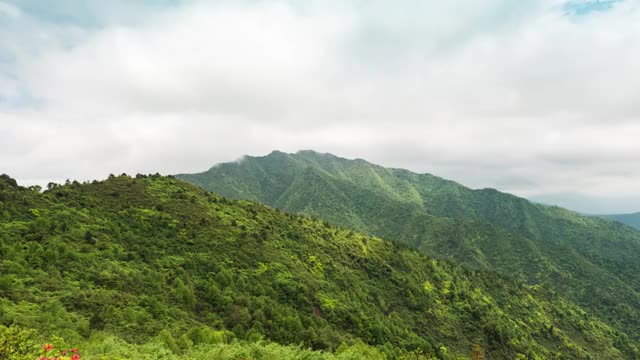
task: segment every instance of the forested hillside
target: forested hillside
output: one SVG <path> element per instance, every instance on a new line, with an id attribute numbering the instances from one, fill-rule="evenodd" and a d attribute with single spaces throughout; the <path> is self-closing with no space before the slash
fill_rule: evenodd
<path id="1" fill-rule="evenodd" d="M 637 260 L 640 250 L 640 232 L 622 224 L 585 216 L 560 208 L 535 204 L 525 199 L 491 189 L 474 190 L 430 174 L 417 174 L 406 170 L 383 168 L 360 159 L 351 160 L 311 151 L 303 151 L 293 154 L 274 152 L 264 157 L 246 157 L 238 162 L 220 164 L 203 173 L 177 177 L 231 198 L 258 200 L 289 212 L 314 215 L 330 222 L 369 234 L 408 244 L 438 258 L 450 259 L 476 269 L 493 270 L 532 284 L 541 284 L 578 303 L 611 325 L 623 330 L 635 339 L 640 339 L 640 292 L 640 264 Z"/>
<path id="2" fill-rule="evenodd" d="M 603 215 L 599 215 L 599 217 L 611 220 L 620 222 L 633 227 L 640 230 L 640 213 L 634 213 L 632 214 L 625 214 Z"/>
<path id="3" fill-rule="evenodd" d="M 295 357 L 356 359 L 406 356 L 445 359 L 468 358 L 472 349 L 482 349 L 488 359 L 629 359 L 638 357 L 637 345 L 621 332 L 605 324 L 572 303 L 540 287 L 522 285 L 490 272 L 468 270 L 446 261 L 433 260 L 412 249 L 377 238 L 369 237 L 307 217 L 290 215 L 254 202 L 230 200 L 171 178 L 158 176 L 113 177 L 101 182 L 49 186 L 45 193 L 18 186 L 12 178 L 1 176 L 0 183 L 0 344 L 5 349 L 24 339 L 28 353 L 33 342 L 65 337 L 67 343 L 83 345 L 83 359 L 291 358 Z"/>

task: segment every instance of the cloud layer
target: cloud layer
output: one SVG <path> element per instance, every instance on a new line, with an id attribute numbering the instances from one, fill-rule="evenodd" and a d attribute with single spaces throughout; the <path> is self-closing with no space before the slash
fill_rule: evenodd
<path id="1" fill-rule="evenodd" d="M 128 8 L 125 2 L 115 2 L 107 9 L 89 1 L 81 13 L 39 13 L 36 5 L 0 2 L 0 162 L 2 170 L 25 182 L 102 178 L 111 173 L 159 172 L 164 173 L 192 172 L 248 154 L 260 155 L 275 149 L 290 151 L 310 148 L 452 178 L 472 187 L 491 187 L 589 212 L 621 212 L 640 210 L 640 79 L 640 15 L 636 1 L 617 2 L 604 11 L 570 13 L 566 4 L 553 1 L 427 1 L 307 2 L 304 6 L 284 1 L 186 2 Z"/>

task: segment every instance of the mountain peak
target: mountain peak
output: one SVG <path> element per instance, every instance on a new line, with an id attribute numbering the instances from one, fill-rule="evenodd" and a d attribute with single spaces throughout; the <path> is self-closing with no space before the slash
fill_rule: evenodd
<path id="1" fill-rule="evenodd" d="M 304 149 L 296 152 L 296 153 L 290 155 L 297 155 L 308 156 L 319 157 L 334 158 L 338 158 L 337 156 L 327 152 L 320 152 L 310 149 Z"/>
<path id="2" fill-rule="evenodd" d="M 285 155 L 289 155 L 288 153 L 281 151 L 276 149 L 276 150 L 271 151 L 267 156 L 276 156 Z"/>
<path id="3" fill-rule="evenodd" d="M 289 212 L 311 215 L 354 230 L 405 243 L 442 258 L 449 258 L 474 268 L 489 269 L 536 284 L 547 286 L 615 324 L 620 319 L 631 319 L 621 325 L 632 337 L 640 339 L 640 318 L 631 310 L 625 313 L 613 308 L 603 309 L 600 304 L 611 301 L 609 293 L 623 294 L 616 299 L 625 299 L 625 309 L 633 309 L 640 297 L 640 292 L 627 285 L 640 283 L 635 271 L 624 272 L 619 269 L 638 269 L 636 254 L 640 253 L 640 232 L 603 220 L 583 216 L 565 209 L 540 206 L 525 199 L 490 188 L 474 190 L 433 175 L 415 173 L 408 170 L 386 168 L 360 159 L 352 160 L 310 150 L 302 150 L 279 158 L 280 152 L 250 162 L 204 174 L 188 175 L 181 178 L 227 197 L 260 201 Z M 616 280 L 603 284 L 602 279 Z M 592 292 L 605 287 L 608 291 Z"/>

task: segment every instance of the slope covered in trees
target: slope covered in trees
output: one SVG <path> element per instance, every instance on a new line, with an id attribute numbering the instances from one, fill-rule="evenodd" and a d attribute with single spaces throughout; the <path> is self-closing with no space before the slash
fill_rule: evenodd
<path id="1" fill-rule="evenodd" d="M 466 358 L 472 346 L 481 346 L 490 359 L 610 358 L 626 359 L 639 357 L 636 344 L 621 332 L 599 321 L 572 303 L 538 286 L 525 286 L 489 272 L 470 271 L 448 262 L 433 260 L 412 249 L 336 227 L 311 218 L 287 214 L 253 202 L 227 199 L 171 178 L 156 176 L 114 177 L 102 182 L 53 186 L 44 193 L 18 186 L 13 179 L 0 176 L 0 334 L 14 334 L 32 330 L 38 340 L 57 335 L 87 345 L 87 359 L 140 358 L 203 358 L 219 352 L 266 358 L 275 354 L 313 358 L 354 358 L 398 357 L 412 352 L 439 359 Z M 261 338 L 278 344 L 253 343 Z M 301 350 L 295 344 L 324 353 Z"/>
<path id="2" fill-rule="evenodd" d="M 603 215 L 598 216 L 602 218 L 620 222 L 624 224 L 628 225 L 637 229 L 640 229 L 640 213 L 633 213 L 631 214 L 625 214 Z"/>
<path id="3" fill-rule="evenodd" d="M 274 152 L 264 157 L 246 157 L 240 162 L 220 164 L 203 173 L 177 177 L 232 198 L 257 200 L 290 212 L 314 215 L 336 224 L 374 235 L 408 244 L 438 258 L 449 258 L 477 269 L 494 270 L 532 284 L 541 284 L 576 302 L 613 326 L 623 330 L 636 339 L 640 339 L 640 313 L 636 307 L 640 302 L 640 263 L 636 260 L 640 252 L 640 232 L 622 224 L 585 216 L 560 208 L 535 204 L 525 199 L 491 189 L 474 190 L 451 181 L 427 174 L 417 174 L 406 170 L 383 168 L 360 159 L 351 160 L 311 151 L 302 151 L 295 154 Z"/>

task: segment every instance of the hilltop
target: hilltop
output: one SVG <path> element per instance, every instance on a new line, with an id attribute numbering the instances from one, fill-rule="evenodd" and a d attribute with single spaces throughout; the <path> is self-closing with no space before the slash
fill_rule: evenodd
<path id="1" fill-rule="evenodd" d="M 640 232 L 622 224 L 579 214 L 565 209 L 533 203 L 525 199 L 493 189 L 471 189 L 455 182 L 428 174 L 419 174 L 403 169 L 387 168 L 359 159 L 352 160 L 312 151 L 302 151 L 292 154 L 277 151 L 263 157 L 246 157 L 237 162 L 219 164 L 202 173 L 177 175 L 181 179 L 231 198 L 260 201 L 288 212 L 312 215 L 341 226 L 409 245 L 439 259 L 450 259 L 471 268 L 498 272 L 533 285 L 542 285 L 579 304 L 613 326 L 621 329 L 636 339 L 640 339 L 640 315 L 636 307 L 640 300 L 640 263 L 636 260 L 640 250 Z"/>
<path id="2" fill-rule="evenodd" d="M 242 346 L 267 359 L 267 347 L 302 344 L 310 359 L 328 355 L 376 358 L 395 357 L 418 352 L 426 358 L 450 359 L 467 357 L 472 346 L 480 346 L 490 359 L 609 358 L 625 359 L 638 357 L 638 348 L 625 334 L 603 323 L 569 301 L 537 286 L 526 286 L 492 273 L 466 270 L 450 262 L 432 259 L 410 248 L 334 226 L 308 217 L 288 214 L 251 201 L 227 199 L 169 177 L 155 176 L 113 176 L 104 181 L 82 184 L 52 185 L 43 194 L 36 188 L 23 188 L 7 176 L 0 177 L 0 324 L 20 329 L 37 329 L 37 339 L 47 339 L 54 335 L 85 342 L 86 359 L 98 359 L 102 352 L 118 359 L 117 350 L 135 348 L 139 354 L 149 351 L 170 358 L 198 358 L 197 353 L 244 341 L 255 344 Z M 134 350 L 121 350 L 122 358 L 129 358 Z M 260 345 L 259 338 L 271 341 L 276 345 Z M 293 346 L 281 351 L 300 351 Z"/>

